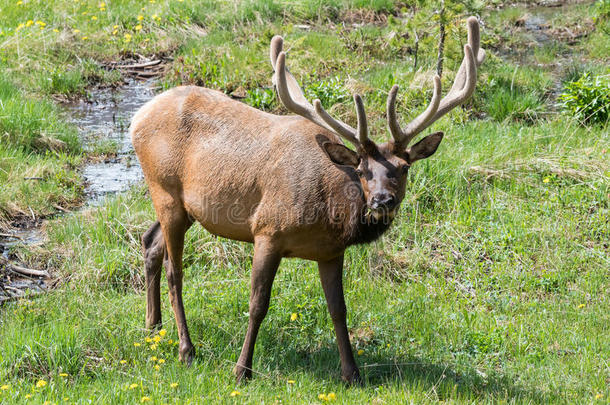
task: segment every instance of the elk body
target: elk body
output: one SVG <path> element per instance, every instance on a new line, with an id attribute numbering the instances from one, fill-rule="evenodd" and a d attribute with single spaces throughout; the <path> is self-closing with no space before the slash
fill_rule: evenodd
<path id="1" fill-rule="evenodd" d="M 349 382 L 359 380 L 359 373 L 349 341 L 342 281 L 344 251 L 350 245 L 371 242 L 387 230 L 404 196 L 407 173 L 411 163 L 434 154 L 442 138 L 442 132 L 429 135 L 409 148 L 410 140 L 440 117 L 469 98 L 474 91 L 477 68 L 483 60 L 484 52 L 479 49 L 479 29 L 477 19 L 468 19 L 468 43 L 464 48 L 465 54 L 451 91 L 441 100 L 440 77 L 434 77 L 434 92 L 429 108 L 402 129 L 396 118 L 395 105 L 397 85 L 388 93 L 388 125 L 394 140 L 378 145 L 369 139 L 362 99 L 354 95 L 359 126 L 355 129 L 333 118 L 323 110 L 318 100 L 311 104 L 306 100 L 296 80 L 286 69 L 281 37 L 274 37 L 271 44 L 271 62 L 275 71 L 273 79 L 281 102 L 295 116 L 277 116 L 254 109 L 213 90 L 196 87 L 179 87 L 160 94 L 140 109 L 134 117 L 130 129 L 134 147 L 144 172 L 158 220 L 143 236 L 147 293 L 146 324 L 151 329 L 161 324 L 160 279 L 162 264 L 166 267 L 170 299 L 178 329 L 180 359 L 188 364 L 192 361 L 194 349 L 189 335 L 182 298 L 182 258 L 185 233 L 195 220 L 214 235 L 254 243 L 248 327 L 241 354 L 234 370 L 238 380 L 250 376 L 256 335 L 268 309 L 272 284 L 282 257 L 297 257 L 318 262 L 319 273 L 337 338 L 343 378 Z M 342 138 L 354 145 L 356 152 L 343 145 Z"/>

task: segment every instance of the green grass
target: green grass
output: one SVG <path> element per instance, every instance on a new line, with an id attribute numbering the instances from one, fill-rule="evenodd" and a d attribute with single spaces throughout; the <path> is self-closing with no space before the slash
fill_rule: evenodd
<path id="1" fill-rule="evenodd" d="M 146 397 L 153 403 L 324 403 L 317 395 L 334 392 L 337 403 L 608 403 L 609 303 L 610 134 L 605 126 L 583 127 L 556 109 L 556 90 L 585 71 L 606 75 L 608 37 L 601 34 L 605 21 L 595 23 L 598 30 L 574 44 L 552 42 L 537 51 L 517 42 L 528 35 L 513 28 L 523 9 L 507 8 L 495 13 L 485 9 L 482 39 L 490 54 L 480 72 L 475 99 L 433 125 L 447 135 L 434 157 L 416 164 L 409 175 L 408 192 L 393 228 L 377 243 L 347 250 L 345 280 L 348 324 L 365 384 L 355 387 L 343 386 L 332 325 L 313 262 L 284 259 L 274 285 L 271 307 L 260 332 L 254 361 L 255 379 L 236 387 L 231 371 L 238 357 L 247 324 L 251 245 L 214 237 L 196 225 L 188 232 L 185 253 L 185 307 L 197 355 L 190 369 L 178 363 L 177 333 L 167 296 L 167 286 L 162 282 L 163 329 L 167 332 L 155 346 L 144 326 L 145 303 L 140 236 L 155 219 L 145 187 L 139 186 L 102 204 L 46 222 L 48 243 L 39 247 L 15 246 L 12 252 L 33 268 L 49 268 L 60 282 L 52 292 L 0 307 L 0 403 L 139 403 Z M 400 83 L 398 108 L 403 123 L 424 108 L 430 96 L 436 56 L 436 33 L 430 5 L 421 3 L 416 10 L 403 2 L 346 0 L 284 2 L 275 0 L 111 2 L 61 0 L 56 2 L 0 0 L 0 185 L 0 224 L 31 212 L 38 216 L 56 213 L 54 205 L 72 206 L 83 197 L 78 171 L 82 154 L 75 131 L 52 100 L 84 96 L 91 85 L 116 85 L 121 75 L 103 68 L 105 62 L 137 59 L 136 53 L 151 57 L 167 57 L 163 87 L 192 83 L 246 95 L 245 102 L 270 112 L 285 113 L 270 90 L 269 39 L 275 34 L 285 35 L 289 66 L 311 97 L 320 97 L 332 113 L 352 123 L 355 119 L 350 93 L 362 93 L 375 139 L 385 139 L 385 105 L 388 88 Z M 464 25 L 457 19 L 449 27 L 443 88 L 447 91 L 461 58 Z M 554 29 L 592 16 L 592 7 L 570 7 L 562 18 L 548 17 Z M 413 69 L 413 28 L 420 32 L 418 67 Z M 91 149 L 94 154 L 112 153 L 116 146 L 102 141 Z M 553 52 L 561 53 L 563 68 L 557 69 L 552 60 Z M 400 16 L 403 6 L 414 18 Z M 517 45 L 517 55 L 503 51 Z M 352 26 L 353 20 L 375 23 Z"/>
<path id="2" fill-rule="evenodd" d="M 59 110 L 52 102 L 38 98 L 21 90 L 4 77 L 0 81 L 0 181 L 2 188 L 0 195 L 0 226 L 20 217 L 45 216 L 57 211 L 57 206 L 68 208 L 78 203 L 81 197 L 81 181 L 75 169 L 80 161 L 78 154 L 80 150 L 79 142 L 75 129 L 64 122 L 65 118 Z"/>

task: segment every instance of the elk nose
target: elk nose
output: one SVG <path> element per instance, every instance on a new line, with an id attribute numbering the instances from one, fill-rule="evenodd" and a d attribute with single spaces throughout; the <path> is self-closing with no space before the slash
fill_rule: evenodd
<path id="1" fill-rule="evenodd" d="M 390 209 L 394 208 L 396 204 L 396 200 L 394 196 L 386 193 L 382 193 L 374 196 L 373 195 L 371 207 L 373 209 L 385 208 Z"/>

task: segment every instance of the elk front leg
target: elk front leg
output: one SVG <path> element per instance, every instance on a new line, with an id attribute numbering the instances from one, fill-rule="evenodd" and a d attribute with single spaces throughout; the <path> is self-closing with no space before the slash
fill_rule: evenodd
<path id="1" fill-rule="evenodd" d="M 328 307 L 336 335 L 340 356 L 343 380 L 351 384 L 360 381 L 360 374 L 353 355 L 346 323 L 346 308 L 343 291 L 342 282 L 343 254 L 341 256 L 326 262 L 318 262 L 319 272 Z"/>
<path id="2" fill-rule="evenodd" d="M 246 335 L 240 356 L 234 370 L 238 382 L 239 382 L 252 376 L 252 362 L 255 343 L 260 326 L 268 311 L 271 290 L 274 278 L 281 260 L 281 256 L 274 247 L 273 242 L 267 237 L 257 237 L 255 243 L 251 279 L 251 289 L 249 305 L 249 321 Z"/>
<path id="3" fill-rule="evenodd" d="M 163 260 L 166 255 L 165 248 L 165 243 L 159 222 L 157 221 L 146 231 L 142 237 L 142 245 L 144 257 L 145 269 L 145 278 L 147 299 L 146 312 L 146 328 L 153 330 L 160 327 L 162 322 L 161 315 L 160 288 L 160 279 Z"/>

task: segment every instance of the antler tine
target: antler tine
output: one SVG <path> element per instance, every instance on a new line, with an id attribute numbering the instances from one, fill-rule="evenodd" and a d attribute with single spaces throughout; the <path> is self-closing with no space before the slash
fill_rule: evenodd
<path id="1" fill-rule="evenodd" d="M 476 17 L 470 17 L 467 19 L 468 37 L 468 42 L 475 56 L 476 68 L 480 67 L 485 58 L 485 51 L 480 48 L 480 33 L 478 21 Z M 462 89 L 465 83 L 466 59 L 465 57 L 461 64 L 453 84 L 451 88 L 450 93 L 455 90 Z"/>
<path id="2" fill-rule="evenodd" d="M 468 33 L 468 43 L 464 47 L 464 58 L 459 68 L 453 84 L 449 92 L 440 102 L 437 110 L 432 118 L 417 128 L 419 133 L 422 131 L 458 105 L 462 104 L 471 97 L 475 89 L 477 74 L 477 67 L 481 65 L 485 57 L 485 51 L 480 48 L 480 39 L 479 24 L 476 17 L 469 17 L 467 21 Z"/>
<path id="3" fill-rule="evenodd" d="M 346 124 L 334 118 L 324 110 L 319 99 L 314 100 L 313 104 L 316 112 L 321 119 L 335 132 L 347 139 L 353 144 L 359 147 L 367 143 L 368 142 L 367 127 L 367 121 L 362 100 L 360 96 L 356 94 L 354 97 L 356 108 L 358 124 L 357 130 Z M 358 138 L 355 137 L 356 133 L 358 134 Z"/>
<path id="4" fill-rule="evenodd" d="M 358 94 L 353 97 L 356 104 L 358 123 L 358 128 L 357 130 L 346 124 L 333 118 L 323 109 L 319 100 L 314 100 L 313 106 L 307 101 L 298 83 L 291 73 L 287 71 L 285 64 L 286 53 L 282 51 L 282 41 L 281 37 L 277 36 L 272 39 L 270 54 L 272 64 L 275 70 L 274 80 L 279 98 L 282 103 L 288 110 L 309 120 L 327 129 L 336 133 L 350 142 L 359 148 L 368 140 L 367 135 L 367 123 L 362 100 Z"/>
<path id="5" fill-rule="evenodd" d="M 434 116 L 438 109 L 441 97 L 441 83 L 439 75 L 435 75 L 434 80 L 434 89 L 432 98 L 429 105 L 425 111 L 408 124 L 404 130 L 400 128 L 396 114 L 395 103 L 398 90 L 398 85 L 394 85 L 388 94 L 387 105 L 387 118 L 388 126 L 393 137 L 398 145 L 405 146 L 411 141 Z"/>
<path id="6" fill-rule="evenodd" d="M 270 48 L 270 58 L 273 70 L 275 71 L 276 69 L 276 62 L 278 58 L 280 52 L 282 52 L 283 46 L 283 39 L 280 35 L 276 35 L 272 38 Z"/>

